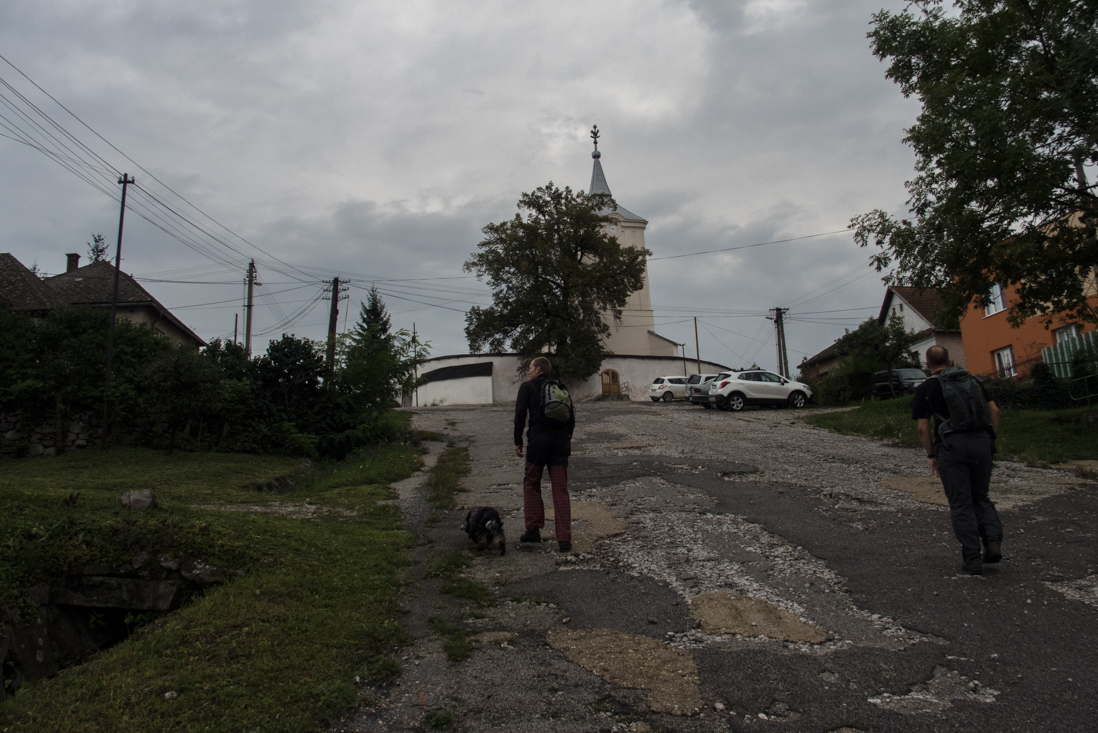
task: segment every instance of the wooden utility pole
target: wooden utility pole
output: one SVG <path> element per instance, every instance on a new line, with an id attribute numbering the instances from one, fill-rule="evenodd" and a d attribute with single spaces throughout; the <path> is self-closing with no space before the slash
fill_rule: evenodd
<path id="1" fill-rule="evenodd" d="M 247 357 L 251 359 L 252 351 L 252 315 L 254 291 L 254 286 L 256 279 L 256 269 L 254 259 L 251 259 L 249 265 L 247 275 L 247 297 L 246 301 L 245 348 Z"/>
<path id="2" fill-rule="evenodd" d="M 697 369 L 697 373 L 701 374 L 700 357 L 700 350 L 698 337 L 697 318 L 698 317 L 694 317 L 694 325 L 696 345 L 696 353 Z"/>
<path id="3" fill-rule="evenodd" d="M 340 281 L 338 277 L 334 277 L 331 284 L 331 305 L 329 321 L 327 352 L 327 369 L 329 374 L 334 373 L 334 368 L 336 348 L 336 332 L 338 316 L 338 304 L 340 296 Z"/>
<path id="4" fill-rule="evenodd" d="M 110 413 L 110 390 L 112 371 L 112 364 L 120 273 L 120 254 L 123 235 L 124 217 L 128 185 L 136 182 L 125 173 L 117 182 L 122 185 L 120 216 L 116 249 L 115 267 L 106 359 L 104 401 L 102 423 L 100 427 L 100 434 L 101 446 L 105 448 L 107 444 L 109 417 Z M 59 440 L 64 436 L 57 436 Z"/>

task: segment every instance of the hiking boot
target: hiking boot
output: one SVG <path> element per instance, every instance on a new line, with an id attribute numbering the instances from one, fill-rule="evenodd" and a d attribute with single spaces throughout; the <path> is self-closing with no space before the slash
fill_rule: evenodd
<path id="1" fill-rule="evenodd" d="M 983 568 L 983 560 L 979 557 L 976 558 L 963 563 L 962 570 L 971 575 L 981 575 Z"/>
<path id="2" fill-rule="evenodd" d="M 558 545 L 560 553 L 567 553 L 571 551 L 571 541 L 558 541 Z"/>
<path id="3" fill-rule="evenodd" d="M 1000 542 L 992 541 L 987 543 L 983 557 L 983 562 L 985 563 L 992 564 L 1000 562 L 1002 558 L 1001 547 Z"/>
<path id="4" fill-rule="evenodd" d="M 529 529 L 521 535 L 519 541 L 523 543 L 540 543 L 541 541 L 540 532 L 538 528 L 532 528 L 534 529 Z"/>

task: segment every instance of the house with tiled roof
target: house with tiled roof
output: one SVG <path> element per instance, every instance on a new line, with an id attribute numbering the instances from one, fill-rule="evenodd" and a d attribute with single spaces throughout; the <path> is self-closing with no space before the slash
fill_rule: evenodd
<path id="1" fill-rule="evenodd" d="M 12 309 L 43 314 L 55 308 L 68 306 L 111 307 L 116 269 L 109 262 L 100 261 L 81 267 L 79 254 L 68 254 L 66 272 L 42 280 L 10 254 L 0 254 L 0 301 L 6 301 Z M 128 274 L 119 272 L 117 316 L 136 324 L 144 324 L 157 333 L 171 339 L 177 343 L 198 349 L 206 345 L 204 341 L 149 293 Z"/>
<path id="2" fill-rule="evenodd" d="M 910 349 L 919 366 L 926 365 L 926 351 L 932 346 L 938 345 L 946 348 L 953 364 L 966 369 L 965 349 L 960 328 L 943 319 L 944 304 L 940 291 L 933 289 L 920 291 L 912 287 L 888 286 L 878 317 L 879 324 L 884 325 L 892 315 L 897 315 L 903 320 L 906 330 L 915 332 L 920 340 Z"/>
<path id="3" fill-rule="evenodd" d="M 888 286 L 877 319 L 884 326 L 893 314 L 903 319 L 905 330 L 915 332 L 919 340 L 911 349 L 910 356 L 921 366 L 926 365 L 926 350 L 935 345 L 940 345 L 947 349 L 954 364 L 964 368 L 966 363 L 964 349 L 960 330 L 947 322 L 943 317 L 943 300 L 938 290 L 919 291 L 912 287 Z M 822 379 L 841 362 L 848 352 L 837 341 L 818 353 L 804 360 L 800 366 L 802 377 Z"/>
<path id="4" fill-rule="evenodd" d="M 13 310 L 43 314 L 54 308 L 66 305 L 65 301 L 51 289 L 31 270 L 9 253 L 0 253 L 0 300 Z"/>

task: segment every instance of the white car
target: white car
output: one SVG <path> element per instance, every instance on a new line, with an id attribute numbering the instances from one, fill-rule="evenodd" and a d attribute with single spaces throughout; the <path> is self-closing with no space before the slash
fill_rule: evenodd
<path id="1" fill-rule="evenodd" d="M 681 399 L 686 398 L 686 393 L 688 377 L 684 376 L 662 376 L 655 378 L 649 389 L 649 397 L 653 402 L 657 402 L 661 400 L 669 402 L 676 398 Z"/>
<path id="2" fill-rule="evenodd" d="M 732 373 L 711 383 L 709 398 L 711 404 L 721 409 L 735 411 L 742 410 L 745 405 L 785 405 L 796 408 L 803 408 L 812 397 L 812 390 L 805 384 L 787 379 L 775 373 L 759 369 L 751 369 Z"/>

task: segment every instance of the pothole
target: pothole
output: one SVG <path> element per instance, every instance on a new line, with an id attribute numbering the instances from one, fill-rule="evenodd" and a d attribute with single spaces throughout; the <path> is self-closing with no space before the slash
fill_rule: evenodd
<path id="1" fill-rule="evenodd" d="M 727 634 L 738 634 L 748 637 L 762 636 L 781 641 L 820 644 L 828 640 L 828 634 L 818 627 L 803 622 L 790 612 L 755 598 L 744 596 L 732 596 L 725 593 L 713 592 L 699 595 L 691 601 L 692 612 L 704 633 L 712 635 Z"/>
<path id="2" fill-rule="evenodd" d="M 702 708 L 699 673 L 693 658 L 685 651 L 672 648 L 655 639 L 629 635 L 606 629 L 585 630 L 553 629 L 546 635 L 546 642 L 560 652 L 570 661 L 597 675 L 609 683 L 621 687 L 648 691 L 648 706 L 654 712 L 683 716 L 696 715 Z"/>
<path id="3" fill-rule="evenodd" d="M 977 681 L 968 679 L 956 671 L 939 666 L 935 668 L 931 679 L 912 688 L 909 694 L 902 696 L 895 696 L 885 693 L 881 696 L 869 698 L 868 701 L 884 709 L 905 714 L 920 714 L 940 712 L 951 706 L 953 701 L 992 703 L 1001 692 L 984 687 Z"/>

